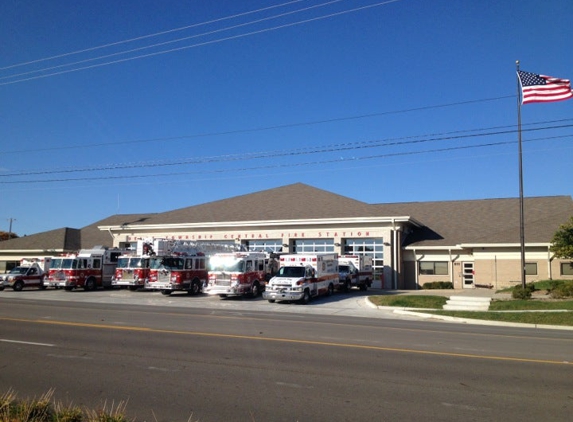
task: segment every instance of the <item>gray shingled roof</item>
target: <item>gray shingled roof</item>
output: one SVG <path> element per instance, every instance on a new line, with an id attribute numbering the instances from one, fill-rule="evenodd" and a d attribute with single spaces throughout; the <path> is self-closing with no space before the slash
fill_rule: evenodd
<path id="1" fill-rule="evenodd" d="M 437 202 L 418 202 L 375 205 L 381 215 L 389 216 L 396 215 L 409 215 L 427 226 L 422 230 L 416 231 L 406 240 L 406 244 L 433 246 L 475 243 L 520 243 L 519 220 L 519 198 L 508 198 L 506 199 L 493 199 Z M 525 243 L 549 243 L 561 224 L 566 223 L 573 214 L 573 199 L 568 196 L 553 196 L 549 197 L 532 197 L 524 199 L 525 231 Z"/>
<path id="2" fill-rule="evenodd" d="M 81 236 L 80 230 L 71 228 L 62 228 L 21 237 L 0 242 L 0 250 L 4 251 L 21 250 L 54 251 L 73 251 L 80 248 Z"/>
<path id="3" fill-rule="evenodd" d="M 103 225 L 105 226 L 127 224 L 143 224 L 152 214 L 127 214 L 123 215 L 114 215 L 79 229 L 71 228 L 62 228 L 8 240 L 0 242 L 0 251 L 29 250 L 57 251 L 70 252 L 88 248 L 98 245 L 109 247 L 113 247 L 113 240 L 108 232 L 99 230 L 98 226 Z"/>
<path id="4" fill-rule="evenodd" d="M 152 214 L 123 214 L 113 215 L 84 227 L 81 230 L 81 248 L 87 249 L 97 245 L 108 247 L 113 246 L 113 239 L 108 232 L 98 229 L 98 226 L 117 226 L 127 224 L 144 224 L 152 217 L 157 214 L 150 213 Z"/>
<path id="5" fill-rule="evenodd" d="M 65 228 L 0 242 L 0 250 L 35 249 L 75 250 L 80 248 L 90 248 L 96 245 L 112 246 L 112 237 L 105 231 L 98 230 L 97 226 L 148 225 L 252 221 L 265 220 L 298 220 L 331 218 L 382 217 L 409 216 L 425 226 L 414 231 L 406 240 L 405 245 L 434 246 L 449 246 L 472 243 L 519 243 L 519 198 L 379 204 L 369 204 L 300 183 L 290 185 L 156 214 L 142 214 L 114 215 L 85 227 L 80 230 Z M 573 199 L 569 196 L 525 197 L 525 243 L 549 243 L 560 225 L 568 221 L 573 214 Z"/>
<path id="6" fill-rule="evenodd" d="M 372 206 L 363 202 L 299 183 L 289 185 L 189 207 L 162 213 L 151 218 L 145 223 L 156 224 L 203 223 L 247 221 L 334 218 L 369 216 L 375 216 Z"/>
<path id="7" fill-rule="evenodd" d="M 416 230 L 406 239 L 406 244 L 433 246 L 445 246 L 463 243 L 519 243 L 519 198 L 449 201 L 397 203 L 389 204 L 369 204 L 300 183 L 188 207 L 154 215 L 141 224 L 170 224 L 303 219 L 409 216 L 426 226 Z M 524 198 L 526 243 L 549 243 L 556 229 L 573 215 L 573 200 L 568 196 Z"/>

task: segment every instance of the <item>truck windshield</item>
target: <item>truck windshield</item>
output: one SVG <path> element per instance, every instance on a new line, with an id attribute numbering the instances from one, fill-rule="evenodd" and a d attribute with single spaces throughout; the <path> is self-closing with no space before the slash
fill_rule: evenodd
<path id="1" fill-rule="evenodd" d="M 14 267 L 10 272 L 10 274 L 16 274 L 23 275 L 27 273 L 28 267 Z"/>
<path id="2" fill-rule="evenodd" d="M 124 258 L 119 258 L 117 268 L 130 268 L 129 262 L 130 264 L 130 258 L 126 258 L 128 257 Z"/>
<path id="3" fill-rule="evenodd" d="M 244 272 L 244 265 L 246 263 L 242 260 L 229 257 L 222 257 L 212 256 L 209 261 L 209 270 L 212 271 L 240 272 Z"/>
<path id="4" fill-rule="evenodd" d="M 63 259 L 59 258 L 53 258 L 50 265 L 50 269 L 61 269 L 61 267 Z"/>
<path id="5" fill-rule="evenodd" d="M 350 267 L 347 265 L 339 265 L 339 272 L 344 272 L 349 273 L 350 271 Z"/>
<path id="6" fill-rule="evenodd" d="M 299 267 L 281 267 L 276 275 L 278 277 L 304 277 L 305 275 L 305 268 L 301 266 Z"/>
<path id="7" fill-rule="evenodd" d="M 129 264 L 131 268 L 149 268 L 149 259 L 147 258 L 133 257 L 130 260 L 130 264 Z"/>
<path id="8" fill-rule="evenodd" d="M 62 259 L 61 269 L 76 269 L 77 267 L 78 262 L 77 259 L 70 259 L 64 258 L 66 259 Z"/>
<path id="9" fill-rule="evenodd" d="M 171 257 L 165 257 L 161 258 L 152 258 L 150 261 L 150 269 L 163 269 L 176 270 L 180 270 L 184 269 L 184 263 L 183 259 L 179 258 Z"/>

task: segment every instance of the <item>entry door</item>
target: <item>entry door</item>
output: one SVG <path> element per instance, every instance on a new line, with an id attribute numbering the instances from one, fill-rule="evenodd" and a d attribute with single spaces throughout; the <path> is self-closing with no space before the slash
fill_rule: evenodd
<path id="1" fill-rule="evenodd" d="M 463 262 L 462 265 L 462 282 L 463 288 L 473 288 L 474 286 L 474 263 L 472 262 Z"/>

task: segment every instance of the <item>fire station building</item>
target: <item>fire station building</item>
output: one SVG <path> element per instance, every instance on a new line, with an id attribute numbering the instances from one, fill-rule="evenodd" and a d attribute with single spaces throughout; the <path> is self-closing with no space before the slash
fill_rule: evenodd
<path id="1" fill-rule="evenodd" d="M 67 252 L 96 245 L 132 248 L 139 239 L 171 239 L 190 242 L 206 250 L 240 246 L 248 250 L 297 253 L 314 252 L 336 252 L 340 254 L 362 254 L 372 256 L 376 275 L 373 288 L 396 289 L 417 289 L 427 282 L 440 281 L 452 282 L 455 289 L 471 288 L 483 286 L 499 288 L 521 283 L 520 212 L 519 198 L 379 204 L 369 204 L 303 184 L 299 183 L 161 213 L 113 216 L 82 229 L 63 229 L 0 242 L 0 271 L 17 258 Z M 555 232 L 573 216 L 573 199 L 568 196 L 524 198 L 526 281 L 549 279 L 573 279 L 572 261 L 556 259 L 550 251 L 550 242 Z"/>

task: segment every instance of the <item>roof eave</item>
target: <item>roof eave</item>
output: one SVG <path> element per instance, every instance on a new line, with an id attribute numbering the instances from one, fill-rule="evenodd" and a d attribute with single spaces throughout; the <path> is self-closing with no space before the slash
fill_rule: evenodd
<path id="1" fill-rule="evenodd" d="M 365 217 L 343 218 L 309 219 L 273 220 L 262 220 L 227 222 L 210 222 L 188 223 L 164 224 L 150 224 L 102 226 L 98 226 L 98 230 L 119 231 L 128 229 L 135 230 L 155 230 L 178 229 L 202 229 L 217 228 L 254 227 L 277 226 L 275 227 L 298 225 L 316 225 L 349 224 L 362 223 L 369 224 L 384 223 L 388 224 L 407 223 L 422 227 L 422 224 L 416 220 L 408 216 L 400 216 L 396 217 Z"/>

